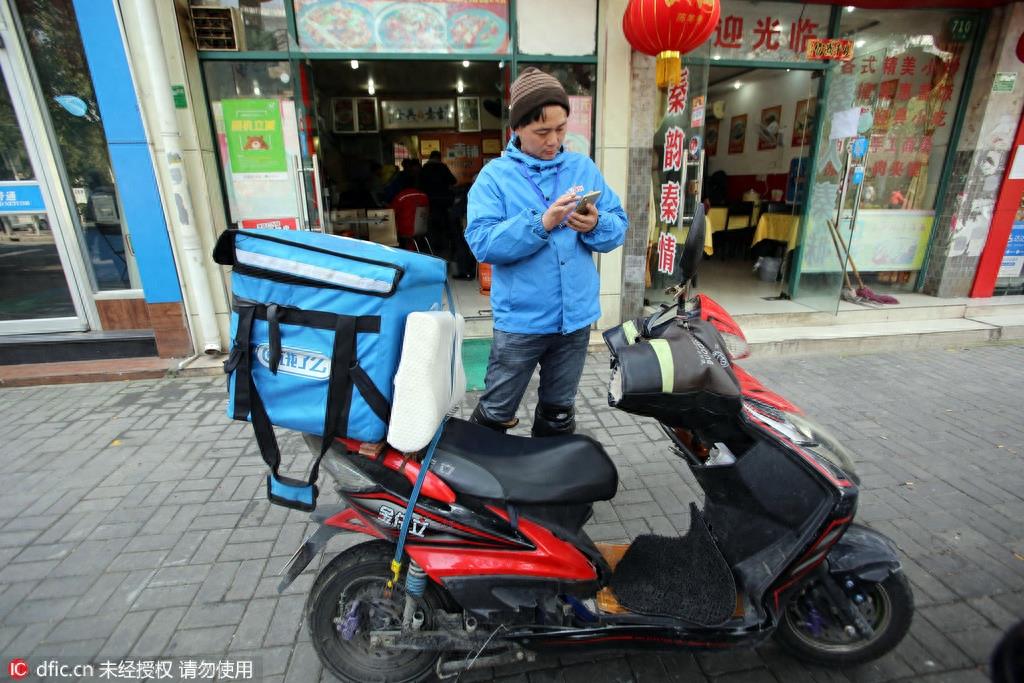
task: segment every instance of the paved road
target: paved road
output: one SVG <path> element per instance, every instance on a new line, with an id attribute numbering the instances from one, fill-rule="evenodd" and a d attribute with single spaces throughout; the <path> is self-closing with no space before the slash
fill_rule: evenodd
<path id="1" fill-rule="evenodd" d="M 0 458 L 4 487 L 0 516 L 0 653 L 4 665 L 17 656 L 34 665 L 47 659 L 137 666 L 139 660 L 173 661 L 177 676 L 183 661 L 253 661 L 263 680 L 304 682 L 333 679 L 322 672 L 300 619 L 312 572 L 306 573 L 282 596 L 276 594 L 277 573 L 308 530 L 302 515 L 270 507 L 264 500 L 262 466 L 247 425 L 226 421 L 222 378 L 194 378 L 0 390 Z M 805 667 L 769 644 L 755 651 L 710 655 L 612 653 L 597 660 L 568 656 L 523 667 L 473 672 L 461 680 L 602 682 L 609 681 L 985 681 L 984 664 L 1000 633 L 1024 615 L 1024 428 L 1019 409 L 1024 392 L 1024 346 L 1006 345 L 900 354 L 753 360 L 746 367 L 832 428 L 858 454 L 864 489 L 858 518 L 892 537 L 903 551 L 919 608 L 909 636 L 895 652 L 873 665 L 840 673 Z M 655 425 L 605 408 L 606 355 L 590 358 L 582 388 L 580 427 L 605 443 L 620 469 L 621 491 L 614 504 L 599 503 L 588 531 L 597 540 L 624 540 L 641 533 L 685 529 L 687 503 L 698 491 L 684 464 L 669 454 Z M 295 439 L 285 439 L 286 452 L 301 453 Z M 521 410 L 524 421 L 532 414 L 532 401 Z"/>

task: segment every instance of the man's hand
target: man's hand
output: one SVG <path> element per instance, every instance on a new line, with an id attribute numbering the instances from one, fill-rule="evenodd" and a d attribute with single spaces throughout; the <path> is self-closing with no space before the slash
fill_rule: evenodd
<path id="1" fill-rule="evenodd" d="M 575 192 L 570 191 L 562 195 L 552 204 L 549 207 L 542 217 L 542 223 L 546 231 L 550 232 L 564 221 L 568 215 L 574 211 L 577 204 L 578 199 Z"/>
<path id="2" fill-rule="evenodd" d="M 568 226 L 579 233 L 584 234 L 593 230 L 597 225 L 599 213 L 596 206 L 589 202 L 582 213 L 573 212 L 568 219 Z"/>

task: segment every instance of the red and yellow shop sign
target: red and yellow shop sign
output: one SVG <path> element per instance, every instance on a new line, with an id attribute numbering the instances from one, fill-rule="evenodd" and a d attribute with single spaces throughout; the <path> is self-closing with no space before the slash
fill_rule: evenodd
<path id="1" fill-rule="evenodd" d="M 854 50 L 854 46 L 852 41 L 844 39 L 822 39 L 812 38 L 807 41 L 806 48 L 806 57 L 810 60 L 828 60 L 849 61 L 853 59 Z"/>

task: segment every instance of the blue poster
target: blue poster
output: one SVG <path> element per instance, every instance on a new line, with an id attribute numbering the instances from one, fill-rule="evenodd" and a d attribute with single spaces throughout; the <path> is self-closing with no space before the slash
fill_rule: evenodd
<path id="1" fill-rule="evenodd" d="M 46 211 L 39 185 L 35 183 L 0 183 L 0 214 L 41 213 Z"/>
<path id="2" fill-rule="evenodd" d="M 1017 222 L 1014 223 L 1001 264 L 997 277 L 1019 277 L 1024 271 L 1024 222 Z"/>

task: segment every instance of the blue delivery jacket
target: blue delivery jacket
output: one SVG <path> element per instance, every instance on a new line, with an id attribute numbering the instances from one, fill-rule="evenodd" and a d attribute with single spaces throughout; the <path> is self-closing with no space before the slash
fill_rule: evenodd
<path id="1" fill-rule="evenodd" d="M 504 155 L 485 164 L 469 193 L 466 239 L 477 260 L 492 265 L 491 300 L 495 329 L 506 332 L 530 334 L 571 333 L 594 323 L 600 316 L 599 275 L 591 253 L 611 251 L 624 243 L 628 219 L 617 196 L 606 184 L 599 170 L 589 157 L 562 149 L 552 160 L 542 160 L 529 156 L 517 147 L 513 137 Z M 563 224 L 548 233 L 543 229 L 542 216 L 552 202 L 574 186 L 579 196 L 597 189 L 602 192 L 596 203 L 599 213 L 598 223 L 590 233 L 582 234 Z"/>

